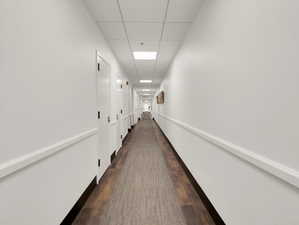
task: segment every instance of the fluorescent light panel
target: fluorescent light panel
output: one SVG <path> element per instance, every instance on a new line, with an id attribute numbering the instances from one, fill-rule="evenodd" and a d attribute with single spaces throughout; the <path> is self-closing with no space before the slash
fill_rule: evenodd
<path id="1" fill-rule="evenodd" d="M 152 83 L 152 80 L 140 80 L 140 83 Z"/>
<path id="2" fill-rule="evenodd" d="M 156 60 L 157 56 L 157 52 L 153 52 L 149 51 L 148 52 L 142 51 L 137 51 L 133 52 L 133 53 L 135 60 Z"/>

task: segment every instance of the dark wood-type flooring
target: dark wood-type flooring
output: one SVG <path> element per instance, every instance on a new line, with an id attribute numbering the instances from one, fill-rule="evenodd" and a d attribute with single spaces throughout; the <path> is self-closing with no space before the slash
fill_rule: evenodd
<path id="1" fill-rule="evenodd" d="M 169 144 L 155 123 L 151 120 L 141 120 L 129 134 L 122 148 L 111 165 L 106 171 L 99 184 L 95 189 L 72 225 L 215 225 L 215 224 L 208 211 L 194 189 L 183 169 L 176 158 Z"/>

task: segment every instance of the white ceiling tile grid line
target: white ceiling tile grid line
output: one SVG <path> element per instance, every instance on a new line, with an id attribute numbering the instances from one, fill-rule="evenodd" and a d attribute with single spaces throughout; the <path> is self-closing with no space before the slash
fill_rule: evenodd
<path id="1" fill-rule="evenodd" d="M 202 0 L 85 0 L 99 27 L 104 34 L 120 63 L 127 73 L 135 85 L 139 87 L 145 84 L 138 84 L 139 79 L 153 79 L 152 86 L 158 85 L 165 75 L 171 62 L 176 54 L 178 49 L 184 38 L 186 33 L 199 10 Z M 157 51 L 157 57 L 155 61 L 135 61 L 132 51 Z M 154 69 L 151 68 L 154 62 Z"/>
<path id="2" fill-rule="evenodd" d="M 157 54 L 157 58 L 155 64 L 154 72 L 155 74 L 157 73 L 157 69 L 158 61 L 160 57 L 161 42 L 163 38 L 165 26 L 168 13 L 169 6 L 170 2 L 170 0 L 167 0 L 167 5 L 165 11 L 163 22 L 162 28 L 159 41 Z"/>
<path id="3" fill-rule="evenodd" d="M 119 0 L 117 0 L 117 4 L 118 8 L 121 18 L 121 20 L 123 27 L 124 28 L 127 41 L 130 51 L 130 55 L 132 59 L 133 61 L 134 59 L 134 64 L 135 74 L 139 75 L 138 74 L 138 72 L 137 68 L 133 55 L 132 47 L 129 39 L 127 28 L 124 21 L 124 16 L 122 12 Z"/>

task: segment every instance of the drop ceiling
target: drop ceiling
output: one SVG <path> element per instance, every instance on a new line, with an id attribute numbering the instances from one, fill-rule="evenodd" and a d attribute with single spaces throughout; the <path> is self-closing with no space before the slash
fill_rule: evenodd
<path id="1" fill-rule="evenodd" d="M 120 63 L 134 85 L 140 88 L 149 86 L 153 87 L 158 85 L 166 74 L 167 70 L 181 43 L 189 27 L 199 11 L 201 0 L 86 0 L 88 6 L 99 27 L 104 34 Z M 146 60 L 135 60 L 133 57 L 133 51 L 158 51 L 157 60 L 152 61 Z M 140 84 L 139 79 L 149 79 L 153 80 L 153 84 Z"/>

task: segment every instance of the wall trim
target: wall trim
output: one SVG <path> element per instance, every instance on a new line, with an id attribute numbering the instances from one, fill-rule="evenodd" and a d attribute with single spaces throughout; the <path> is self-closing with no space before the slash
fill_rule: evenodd
<path id="1" fill-rule="evenodd" d="M 125 115 L 124 114 L 123 119 L 126 119 L 130 116 L 132 115 L 130 113 Z"/>
<path id="2" fill-rule="evenodd" d="M 112 120 L 110 123 L 111 126 L 116 125 L 118 121 L 119 120 Z"/>
<path id="3" fill-rule="evenodd" d="M 299 171 L 298 171 L 280 163 L 258 154 L 254 152 L 244 148 L 236 145 L 220 138 L 212 135 L 204 131 L 197 128 L 191 126 L 185 123 L 169 117 L 158 112 L 158 115 L 184 129 L 190 133 L 201 138 L 210 143 L 232 154 L 238 158 L 243 160 L 272 175 L 298 188 L 299 188 Z"/>
<path id="4" fill-rule="evenodd" d="M 28 154 L 22 156 L 11 160 L 2 164 L 0 164 L 0 179 L 5 177 L 11 174 L 21 170 L 28 166 L 29 166 L 35 163 L 55 154 L 56 153 L 66 149 L 71 146 L 88 138 L 95 135 L 98 131 L 97 127 L 92 129 L 88 130 L 78 134 L 69 138 L 67 138 L 50 146 L 45 147 Z"/>

